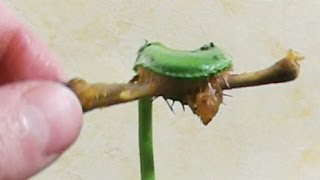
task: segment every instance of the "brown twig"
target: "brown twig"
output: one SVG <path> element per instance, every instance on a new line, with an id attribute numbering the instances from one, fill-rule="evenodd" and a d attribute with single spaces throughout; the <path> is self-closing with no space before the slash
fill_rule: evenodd
<path id="1" fill-rule="evenodd" d="M 98 83 L 90 84 L 79 78 L 74 78 L 67 83 L 67 86 L 76 94 L 80 101 L 84 112 L 86 112 L 96 108 L 100 108 L 131 101 L 136 100 L 142 97 L 152 95 L 152 91 L 149 90 L 147 86 L 128 83 L 114 83 L 110 84 L 104 83 Z"/>
<path id="2" fill-rule="evenodd" d="M 280 83 L 294 80 L 298 77 L 300 68 L 299 61 L 303 59 L 303 57 L 296 52 L 295 53 L 292 49 L 288 50 L 287 56 L 281 60 L 277 62 L 272 66 L 268 68 L 258 71 L 249 73 L 237 74 L 231 74 L 226 77 L 226 82 L 228 82 L 228 84 L 225 83 L 221 84 L 224 90 L 225 89 L 229 89 L 254 86 L 269 84 L 272 83 Z"/>
<path id="3" fill-rule="evenodd" d="M 96 108 L 100 108 L 131 101 L 147 96 L 157 96 L 161 95 L 168 90 L 168 84 L 161 84 L 161 82 L 155 83 L 157 85 L 145 83 L 112 83 L 114 84 L 102 83 L 88 84 L 83 80 L 76 78 L 69 81 L 67 85 L 78 97 L 82 105 L 84 113 Z M 220 87 L 225 90 L 229 89 L 262 85 L 266 84 L 286 82 L 296 79 L 299 73 L 300 66 L 299 65 L 299 61 L 304 58 L 292 50 L 289 50 L 287 56 L 268 68 L 259 71 L 240 74 L 231 74 L 227 73 L 221 77 L 225 80 L 221 81 L 218 81 Z M 166 91 L 158 90 L 159 87 L 164 87 Z M 178 86 L 173 87 L 177 93 Z"/>

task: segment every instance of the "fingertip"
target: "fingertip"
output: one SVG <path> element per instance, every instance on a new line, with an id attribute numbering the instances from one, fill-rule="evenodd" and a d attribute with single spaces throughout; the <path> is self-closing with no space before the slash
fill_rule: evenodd
<path id="1" fill-rule="evenodd" d="M 47 85 L 35 87 L 26 92 L 23 96 L 26 99 L 25 112 L 30 115 L 29 120 L 35 124 L 35 131 L 42 127 L 37 127 L 40 123 L 36 122 L 43 119 L 37 117 L 39 116 L 45 119 L 50 132 L 48 141 L 44 150 L 44 153 L 48 155 L 56 154 L 60 154 L 74 142 L 77 138 L 80 132 L 82 124 L 82 112 L 81 107 L 78 100 L 74 94 L 68 89 L 62 85 L 53 83 L 48 83 Z M 44 137 L 40 133 L 40 138 Z"/>
<path id="2" fill-rule="evenodd" d="M 19 81 L 26 80 L 44 80 L 61 81 L 64 76 L 57 58 L 49 49 L 46 44 L 41 41 L 34 32 L 31 31 L 24 26 L 20 25 L 10 32 L 11 36 L 10 41 L 7 42 L 5 50 L 1 50 L 0 46 L 0 65 L 0 83 L 3 84 L 9 82 Z M 0 43 L 5 44 L 1 42 L 1 34 L 0 37 Z"/>
<path id="3" fill-rule="evenodd" d="M 79 102 L 74 94 L 67 88 L 57 83 L 49 82 L 27 82 L 23 83 L 17 83 L 0 87 L 0 97 L 2 100 L 0 104 L 0 158 L 0 179 L 26 179 L 50 164 L 53 161 L 75 142 L 80 132 L 82 124 L 82 110 Z"/>
<path id="4" fill-rule="evenodd" d="M 4 84 L 10 82 L 26 80 L 44 80 L 61 81 L 64 77 L 62 70 L 57 57 L 51 52 L 49 48 L 38 36 L 38 35 L 31 30 L 16 17 L 15 14 L 0 1 L 0 71 L 0 84 Z"/>

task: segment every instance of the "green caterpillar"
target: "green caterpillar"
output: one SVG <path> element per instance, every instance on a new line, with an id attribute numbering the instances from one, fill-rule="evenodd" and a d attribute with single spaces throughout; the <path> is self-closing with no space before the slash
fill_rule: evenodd
<path id="1" fill-rule="evenodd" d="M 150 84 L 150 87 L 156 87 L 159 95 L 164 97 L 164 99 L 170 99 L 181 102 L 182 105 L 189 105 L 192 111 L 199 116 L 205 125 L 209 123 L 216 114 L 223 99 L 223 93 L 217 82 L 222 80 L 225 81 L 224 77 L 224 73 L 228 73 L 232 66 L 232 57 L 226 53 L 212 43 L 203 46 L 198 49 L 189 51 L 177 50 L 171 49 L 158 42 L 153 42 L 151 43 L 147 43 L 139 49 L 137 58 L 134 65 L 134 70 L 138 73 L 131 82 L 143 81 Z M 172 107 L 169 105 L 170 109 L 173 111 Z M 162 86 L 162 84 L 166 84 L 166 86 Z"/>
<path id="2" fill-rule="evenodd" d="M 143 46 L 142 46 L 138 52 L 138 56 L 134 65 L 134 70 L 137 70 L 137 67 L 141 66 L 161 75 L 178 78 L 206 78 L 212 75 L 218 74 L 224 70 L 232 67 L 232 57 L 216 46 L 212 43 L 205 45 L 198 49 L 190 51 L 182 50 L 177 50 L 171 49 L 158 42 L 150 42 L 152 43 L 147 43 Z"/>

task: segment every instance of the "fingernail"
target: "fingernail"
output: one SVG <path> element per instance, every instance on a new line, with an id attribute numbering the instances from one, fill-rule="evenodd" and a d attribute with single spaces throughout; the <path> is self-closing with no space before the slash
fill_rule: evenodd
<path id="1" fill-rule="evenodd" d="M 36 142 L 45 155 L 59 154 L 73 143 L 76 139 L 81 128 L 82 112 L 78 101 L 73 93 L 64 87 L 60 85 L 52 83 L 46 83 L 32 88 L 24 94 L 25 102 L 24 115 L 25 117 L 23 122 Z"/>
<path id="2" fill-rule="evenodd" d="M 29 136 L 31 133 L 32 138 L 36 143 L 41 151 L 45 150 L 49 140 L 50 136 L 50 130 L 48 122 L 44 119 L 46 119 L 45 111 L 44 113 L 38 106 L 33 104 L 34 103 L 29 103 L 25 106 L 23 114 L 24 115 L 23 122 L 22 122 L 25 127 L 26 128 Z"/>

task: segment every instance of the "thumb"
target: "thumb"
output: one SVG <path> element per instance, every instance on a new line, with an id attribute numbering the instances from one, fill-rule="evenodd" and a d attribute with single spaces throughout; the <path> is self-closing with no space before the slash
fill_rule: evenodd
<path id="1" fill-rule="evenodd" d="M 25 179 L 33 175 L 48 165 L 53 161 L 67 148 L 76 140 L 81 128 L 82 122 L 82 111 L 79 102 L 75 96 L 71 91 L 59 84 L 51 82 L 40 82 L 33 81 L 31 82 L 13 83 L 8 85 L 0 86 L 0 179 Z"/>

